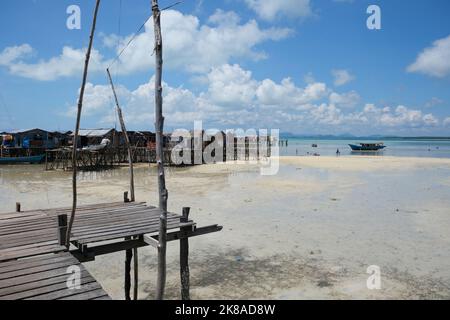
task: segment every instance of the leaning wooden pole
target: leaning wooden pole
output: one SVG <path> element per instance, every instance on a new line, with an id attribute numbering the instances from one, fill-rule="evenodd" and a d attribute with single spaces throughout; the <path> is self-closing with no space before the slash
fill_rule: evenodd
<path id="1" fill-rule="evenodd" d="M 129 169 L 130 175 L 130 190 L 131 202 L 134 202 L 135 200 L 134 177 L 133 158 L 130 141 L 127 132 L 125 124 L 123 117 L 122 110 L 119 104 L 118 98 L 115 89 L 109 69 L 107 69 L 107 73 L 113 93 L 116 105 L 116 108 L 121 127 L 123 133 L 128 154 Z"/>
<path id="2" fill-rule="evenodd" d="M 134 176 L 133 157 L 131 146 L 125 123 L 123 117 L 122 109 L 121 109 L 115 89 L 115 87 L 108 67 L 107 69 L 107 73 L 114 97 L 116 105 L 117 112 L 123 134 L 125 139 L 125 143 L 128 153 L 128 157 L 130 176 L 130 186 L 131 202 L 135 202 Z M 134 279 L 133 296 L 133 300 L 137 300 L 138 296 L 138 255 L 137 248 L 126 250 L 125 283 L 125 296 L 127 300 L 130 300 L 130 278 L 129 273 L 131 269 L 130 265 L 131 263 L 131 255 L 134 260 Z"/>
<path id="3" fill-rule="evenodd" d="M 94 13 L 93 21 L 91 29 L 89 44 L 86 56 L 83 76 L 78 103 L 76 126 L 73 139 L 72 162 L 72 178 L 73 200 L 72 209 L 66 235 L 66 246 L 69 247 L 70 245 L 70 236 L 74 221 L 75 217 L 77 202 L 77 145 L 80 126 L 80 122 L 85 88 L 87 80 L 88 69 L 95 31 L 96 24 L 98 11 L 99 10 L 100 0 L 97 0 Z"/>
<path id="4" fill-rule="evenodd" d="M 161 15 L 157 0 L 152 0 L 152 7 L 154 26 L 155 42 L 155 46 L 154 50 L 156 62 L 155 67 L 155 119 L 156 141 L 156 157 L 158 169 L 159 208 L 161 212 L 160 216 L 159 231 L 158 262 L 158 270 L 156 296 L 157 301 L 164 299 L 164 294 L 166 279 L 166 271 L 167 213 L 167 208 L 168 192 L 165 183 L 165 179 L 163 149 L 163 137 L 164 119 L 162 111 L 162 67 L 163 63 L 162 54 L 162 40 L 160 19 Z"/>

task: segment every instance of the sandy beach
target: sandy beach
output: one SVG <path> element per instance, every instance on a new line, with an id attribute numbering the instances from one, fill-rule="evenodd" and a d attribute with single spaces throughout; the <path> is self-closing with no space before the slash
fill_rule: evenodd
<path id="1" fill-rule="evenodd" d="M 192 299 L 203 299 L 433 299 L 450 298 L 450 210 L 450 159 L 390 157 L 281 157 L 280 170 L 276 176 L 261 176 L 258 166 L 245 164 L 220 164 L 168 169 L 169 210 L 180 213 L 183 206 L 192 207 L 191 216 L 200 226 L 219 223 L 225 227 L 221 232 L 190 240 L 191 254 L 190 258 Z M 3 204 L 0 212 L 12 212 L 16 201 L 21 202 L 24 210 L 66 206 L 71 203 L 71 173 L 59 172 L 45 172 L 41 166 L 5 166 L 0 169 L 0 198 Z M 128 183 L 127 168 L 102 172 L 80 173 L 79 194 L 80 203 L 120 201 Z M 103 257 L 85 265 L 113 298 L 123 299 L 123 276 L 124 254 L 120 253 Z M 140 253 L 140 298 L 149 299 L 154 297 L 156 274 L 156 253 L 150 248 L 141 248 Z M 156 204 L 157 196 L 155 169 L 145 164 L 137 167 L 137 200 Z M 178 243 L 169 243 L 167 297 L 171 299 L 179 299 Z M 371 265 L 378 265 L 381 271 L 381 290 L 370 290 L 366 287 L 367 269 Z"/>

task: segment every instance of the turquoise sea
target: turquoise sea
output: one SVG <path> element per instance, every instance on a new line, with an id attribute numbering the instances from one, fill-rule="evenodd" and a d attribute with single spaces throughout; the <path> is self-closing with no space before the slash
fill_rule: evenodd
<path id="1" fill-rule="evenodd" d="M 418 139 L 396 138 L 382 139 L 377 140 L 356 138 L 346 139 L 303 138 L 283 138 L 288 140 L 288 146 L 280 146 L 280 155 L 285 156 L 301 156 L 313 154 L 324 156 L 336 155 L 338 148 L 342 157 L 352 155 L 356 156 L 361 155 L 386 156 L 417 157 L 425 157 L 450 158 L 450 139 L 426 139 L 422 138 Z M 387 146 L 383 151 L 377 152 L 368 152 L 364 153 L 352 151 L 348 144 L 356 144 L 360 142 L 383 142 Z M 312 147 L 313 144 L 317 144 L 317 147 Z"/>

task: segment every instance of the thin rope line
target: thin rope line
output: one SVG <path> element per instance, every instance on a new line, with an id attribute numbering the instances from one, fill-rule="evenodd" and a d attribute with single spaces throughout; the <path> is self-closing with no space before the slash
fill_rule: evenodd
<path id="1" fill-rule="evenodd" d="M 108 68 L 109 69 L 115 64 L 125 51 L 135 39 L 138 35 L 140 31 L 144 28 L 146 24 L 153 16 L 153 14 L 149 16 L 145 21 L 134 34 L 132 37 L 125 46 L 119 53 L 116 57 L 111 63 Z M 161 10 L 162 11 L 164 11 L 176 6 L 177 5 L 182 3 L 185 1 L 179 1 Z"/>
<path id="2" fill-rule="evenodd" d="M 152 18 L 152 15 L 147 18 L 147 19 L 139 28 L 133 36 L 128 42 L 126 45 L 120 52 L 112 62 L 109 66 L 108 69 L 113 65 L 114 65 L 124 52 L 135 39 L 140 31 L 144 28 L 145 24 Z"/>
<path id="3" fill-rule="evenodd" d="M 160 10 L 160 11 L 164 11 L 176 6 L 176 5 L 180 4 L 184 2 L 184 0 L 183 1 L 179 1 L 175 3 Z"/>

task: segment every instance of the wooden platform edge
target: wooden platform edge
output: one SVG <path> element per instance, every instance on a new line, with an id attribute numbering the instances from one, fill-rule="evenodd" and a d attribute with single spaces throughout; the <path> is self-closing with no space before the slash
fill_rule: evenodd
<path id="1" fill-rule="evenodd" d="M 94 261 L 95 257 L 136 248 L 145 247 L 150 245 L 148 239 L 148 238 L 152 238 L 154 243 L 158 243 L 158 235 L 151 236 L 147 236 L 147 242 L 142 235 L 139 239 L 127 240 L 103 245 L 99 245 L 85 249 L 82 253 L 77 249 L 70 251 L 73 256 L 81 262 L 87 262 Z M 208 226 L 195 228 L 194 230 L 184 231 L 179 231 L 167 233 L 167 242 L 188 238 L 204 235 L 221 231 L 223 227 L 216 224 Z"/>

